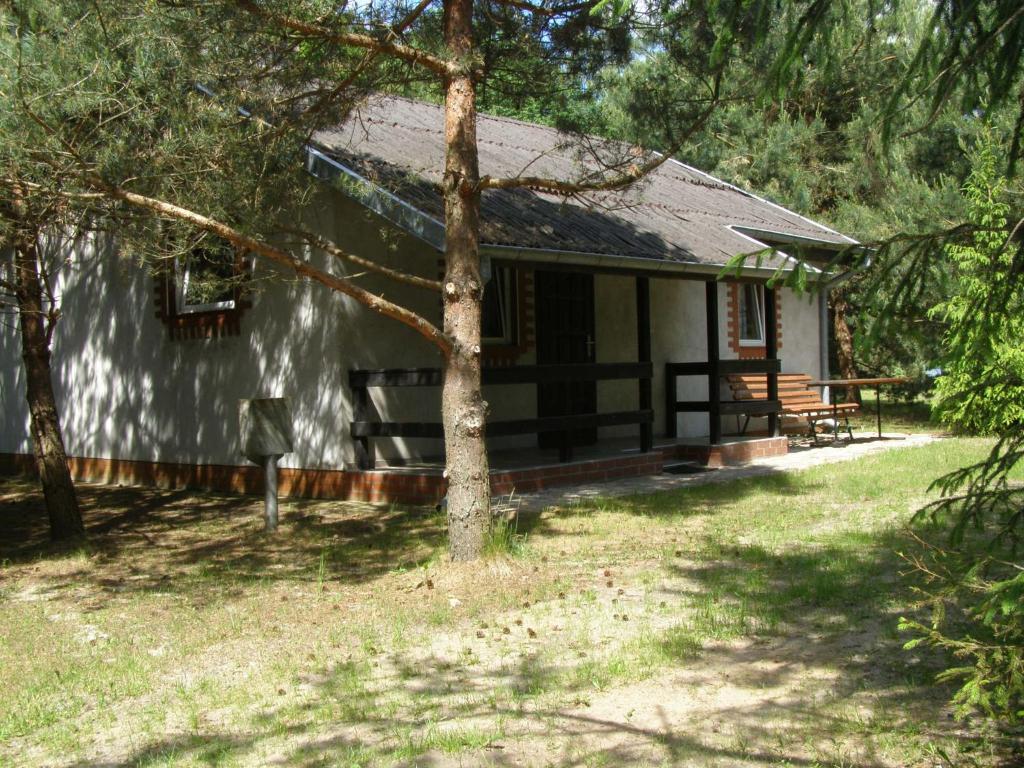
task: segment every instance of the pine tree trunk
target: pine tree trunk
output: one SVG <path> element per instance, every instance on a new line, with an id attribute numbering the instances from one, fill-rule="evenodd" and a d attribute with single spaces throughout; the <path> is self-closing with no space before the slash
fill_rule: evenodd
<path id="1" fill-rule="evenodd" d="M 444 330 L 454 346 L 447 360 L 442 397 L 442 412 L 446 442 L 447 506 L 451 558 L 456 561 L 474 560 L 481 555 L 490 520 L 490 483 L 484 433 L 487 405 L 481 395 L 481 307 L 483 291 L 479 253 L 480 211 L 478 153 L 476 139 L 476 97 L 473 71 L 472 0 L 446 0 L 444 7 L 445 37 L 450 54 L 460 63 L 460 71 L 449 76 L 446 83 L 446 157 L 444 183 L 446 238 L 446 268 L 444 282 Z"/>
<path id="2" fill-rule="evenodd" d="M 35 233 L 18 237 L 15 243 L 15 279 L 20 321 L 23 361 L 25 369 L 33 448 L 48 513 L 51 539 L 57 541 L 84 536 L 84 527 L 68 465 L 53 391 L 50 364 L 49 334 L 46 327 L 47 321 L 42 302 L 42 288 L 38 263 Z"/>
<path id="3" fill-rule="evenodd" d="M 851 379 L 858 377 L 854 354 L 853 335 L 846 319 L 849 308 L 845 295 L 838 291 L 833 297 L 833 323 L 836 342 L 837 360 L 842 378 Z M 860 387 L 849 387 L 848 396 L 858 403 L 862 403 Z"/>

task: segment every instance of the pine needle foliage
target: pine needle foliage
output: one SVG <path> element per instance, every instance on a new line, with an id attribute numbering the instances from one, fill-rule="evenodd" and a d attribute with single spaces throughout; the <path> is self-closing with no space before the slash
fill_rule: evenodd
<path id="1" fill-rule="evenodd" d="M 973 170 L 964 188 L 969 218 L 974 227 L 969 243 L 946 245 L 945 252 L 954 270 L 953 294 L 930 311 L 945 324 L 943 374 L 937 383 L 935 412 L 942 422 L 960 432 L 979 434 L 1007 434 L 1009 430 L 1024 427 L 1024 279 L 1024 260 L 1018 247 L 1011 243 L 1007 227 L 1011 211 L 1007 180 L 999 174 L 997 148 L 991 140 L 985 140 L 974 153 Z"/>
<path id="2" fill-rule="evenodd" d="M 1014 724 L 1024 723 L 1024 561 L 1020 545 L 1024 531 L 1024 485 L 1019 474 L 1024 460 L 1024 300 L 1019 216 L 1010 193 L 1010 182 L 1000 174 L 1001 160 L 999 145 L 987 137 L 972 154 L 973 168 L 964 189 L 971 230 L 967 241 L 945 246 L 955 274 L 953 295 L 935 306 L 932 313 L 946 323 L 943 375 L 937 386 L 935 413 L 955 431 L 1000 435 L 987 459 L 942 477 L 935 485 L 942 498 L 919 511 L 916 520 L 948 529 L 948 541 L 944 546 L 918 539 L 923 546 L 909 559 L 921 581 L 922 604 L 930 608 L 930 622 L 903 617 L 899 627 L 916 635 L 906 646 L 928 645 L 948 651 L 957 662 L 939 675 L 939 681 L 956 681 L 960 685 L 953 700 L 961 717 L 977 710 L 999 721 Z"/>

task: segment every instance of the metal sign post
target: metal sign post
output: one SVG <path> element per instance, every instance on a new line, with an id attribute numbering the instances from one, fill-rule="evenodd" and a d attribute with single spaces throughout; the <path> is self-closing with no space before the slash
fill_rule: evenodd
<path id="1" fill-rule="evenodd" d="M 287 398 L 264 398 L 240 401 L 239 418 L 242 452 L 250 461 L 263 467 L 265 486 L 264 518 L 266 532 L 276 531 L 278 524 L 278 462 L 283 455 L 293 451 L 294 436 L 289 404 Z"/>

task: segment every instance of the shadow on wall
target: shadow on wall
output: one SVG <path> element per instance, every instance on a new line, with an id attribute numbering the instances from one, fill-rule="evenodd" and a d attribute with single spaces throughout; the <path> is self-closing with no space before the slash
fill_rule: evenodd
<path id="1" fill-rule="evenodd" d="M 347 426 L 346 359 L 362 366 L 378 364 L 381 332 L 372 321 L 390 323 L 389 346 L 420 347 L 430 356 L 428 345 L 415 341 L 415 334 L 379 317 L 366 324 L 367 309 L 320 286 L 283 275 L 260 262 L 251 285 L 253 306 L 241 316 L 241 335 L 202 339 L 173 339 L 156 314 L 154 281 L 145 269 L 121 256 L 110 238 L 97 237 L 78 243 L 50 243 L 50 252 L 67 262 L 58 277 L 58 291 L 64 315 L 54 338 L 53 376 L 69 454 L 79 456 L 204 464 L 245 464 L 238 452 L 237 427 L 238 399 L 254 397 L 283 396 L 291 398 L 296 425 L 297 449 L 283 464 L 312 467 L 342 467 Z M 5 391 L 18 393 L 3 413 L 7 451 L 26 452 L 30 449 L 17 330 L 2 334 Z M 349 231 L 372 226 L 367 219 L 347 222 Z M 337 272 L 322 253 L 309 258 Z"/>
<path id="2" fill-rule="evenodd" d="M 69 453 L 74 456 L 199 464 L 242 465 L 237 436 L 237 400 L 254 397 L 290 397 L 295 422 L 296 452 L 283 460 L 282 466 L 341 469 L 353 458 L 347 423 L 352 419 L 346 374 L 350 368 L 438 366 L 441 360 L 431 345 L 413 331 L 321 286 L 296 280 L 258 260 L 252 284 L 252 307 L 241 316 L 241 335 L 206 339 L 172 339 L 156 313 L 153 281 L 147 271 L 119 254 L 111 237 L 93 236 L 74 242 L 50 242 L 50 257 L 70 255 L 56 280 L 63 316 L 55 334 L 53 366 L 55 390 Z M 388 265 L 436 278 L 442 269 L 439 254 L 337 192 L 325 189 L 306 213 L 312 227 L 357 253 L 373 256 Z M 17 329 L 5 328 L 0 337 L 4 398 L 2 451 L 30 451 Z M 374 390 L 371 396 L 383 420 L 439 421 L 440 389 L 423 390 Z M 439 324 L 441 305 L 437 294 L 362 274 L 355 277 L 359 285 L 403 303 Z M 577 216 L 578 226 L 599 225 L 602 232 L 621 230 L 619 240 L 642 238 L 650 247 L 668 251 L 667 245 L 608 211 L 591 210 L 589 217 Z M 382 454 L 411 458 L 418 452 L 437 455 L 442 449 L 437 441 L 382 441 Z M 554 218 L 565 213 L 559 203 L 535 196 L 528 204 Z M 317 265 L 339 274 L 349 267 L 317 252 L 306 255 Z"/>

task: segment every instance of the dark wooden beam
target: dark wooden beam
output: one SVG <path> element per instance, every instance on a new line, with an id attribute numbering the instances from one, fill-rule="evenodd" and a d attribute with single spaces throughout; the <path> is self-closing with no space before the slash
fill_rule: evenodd
<path id="1" fill-rule="evenodd" d="M 637 341 L 638 357 L 638 362 L 651 367 L 650 283 L 647 277 L 637 276 L 636 281 Z M 650 411 L 652 407 L 652 381 L 650 375 L 638 378 L 638 403 L 640 411 Z M 641 422 L 640 427 L 640 452 L 649 452 L 653 447 L 653 431 L 651 422 Z"/>
<path id="2" fill-rule="evenodd" d="M 651 424 L 654 418 L 652 409 L 594 414 L 582 414 L 489 422 L 485 428 L 487 437 L 496 437 L 547 432 L 570 431 L 583 428 L 615 426 L 635 424 Z M 355 421 L 350 424 L 351 435 L 358 437 L 385 437 L 444 438 L 443 425 L 439 422 L 401 422 Z"/>
<path id="3" fill-rule="evenodd" d="M 778 362 L 777 308 L 775 290 L 768 285 L 764 287 L 765 338 L 766 360 Z M 767 371 L 767 401 L 778 401 L 778 373 L 780 367 Z M 770 436 L 778 436 L 780 432 L 779 417 L 777 413 L 770 413 L 768 417 L 768 432 Z"/>
<path id="4" fill-rule="evenodd" d="M 570 272 L 584 274 L 598 274 L 620 276 L 644 276 L 661 280 L 670 280 L 708 283 L 717 281 L 719 275 L 726 265 L 706 265 L 711 268 L 707 273 L 695 272 L 679 272 L 665 269 L 633 268 L 626 266 L 607 266 L 527 259 L 514 259 L 504 258 L 491 253 L 492 264 L 522 269 L 531 269 L 558 272 Z M 730 282 L 761 284 L 765 283 L 766 278 L 762 276 L 730 275 Z M 642 264 L 651 262 L 638 259 Z"/>
<path id="5" fill-rule="evenodd" d="M 720 375 L 725 376 L 736 374 L 750 374 L 778 372 L 782 369 L 778 360 L 764 359 L 733 359 L 719 361 L 719 369 Z"/>
<path id="6" fill-rule="evenodd" d="M 666 364 L 665 369 L 665 435 L 669 438 L 676 438 L 678 433 L 677 420 L 675 407 L 678 400 L 677 379 L 677 375 L 673 370 L 673 364 Z"/>
<path id="7" fill-rule="evenodd" d="M 709 428 L 709 441 L 711 445 L 720 444 L 722 435 L 721 420 L 721 400 L 720 385 L 721 373 L 720 368 L 721 364 L 719 342 L 719 316 L 718 283 L 710 282 L 705 285 L 706 307 L 706 319 L 708 370 Z"/>
<path id="8" fill-rule="evenodd" d="M 709 373 L 710 367 L 708 362 L 685 362 L 681 363 L 666 363 L 666 374 L 674 376 L 705 376 Z"/>
<path id="9" fill-rule="evenodd" d="M 353 398 L 353 422 L 371 422 L 376 415 L 368 390 L 365 386 L 352 386 Z M 361 470 L 372 470 L 375 465 L 375 453 L 373 445 L 367 436 L 358 435 L 353 431 L 356 465 Z"/>
<path id="10" fill-rule="evenodd" d="M 718 367 L 719 375 L 768 373 L 772 371 L 781 372 L 779 360 L 753 359 L 719 360 Z M 703 376 L 708 375 L 710 368 L 710 362 L 686 362 L 684 363 L 666 363 L 666 376 Z"/>
<path id="11" fill-rule="evenodd" d="M 396 368 L 392 369 L 353 369 L 349 371 L 349 385 L 354 389 L 358 387 L 398 387 L 441 386 L 443 382 L 443 371 L 439 368 Z"/>
<path id="12" fill-rule="evenodd" d="M 499 385 L 576 381 L 593 381 L 650 378 L 653 373 L 653 365 L 648 361 L 636 362 L 553 364 L 496 368 L 484 368 L 482 372 L 482 382 L 486 385 Z"/>
<path id="13" fill-rule="evenodd" d="M 641 362 L 558 364 L 485 368 L 482 372 L 482 383 L 486 385 L 501 385 L 575 381 L 590 381 L 650 378 L 653 374 L 653 366 L 649 360 Z M 443 372 L 438 368 L 408 368 L 404 369 L 358 369 L 349 371 L 349 382 L 352 389 L 371 387 L 418 387 L 439 386 L 443 385 Z"/>
<path id="14" fill-rule="evenodd" d="M 760 399 L 756 400 L 725 401 L 720 403 L 719 408 L 722 415 L 744 414 L 749 415 L 763 415 L 781 412 L 782 408 L 781 401 L 772 401 Z M 710 401 L 677 401 L 674 405 L 674 412 L 681 413 L 710 413 Z"/>
<path id="15" fill-rule="evenodd" d="M 781 412 L 783 408 L 781 401 L 777 400 L 760 400 L 744 401 L 729 401 L 721 403 L 721 410 L 724 415 L 736 415 L 734 414 L 755 416 L 756 415 L 777 414 Z"/>

